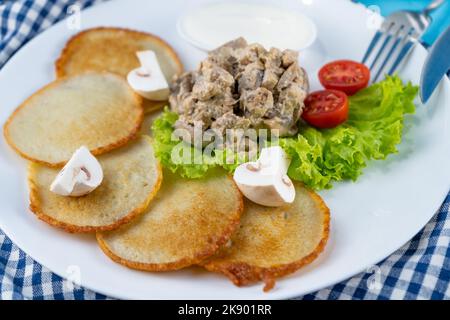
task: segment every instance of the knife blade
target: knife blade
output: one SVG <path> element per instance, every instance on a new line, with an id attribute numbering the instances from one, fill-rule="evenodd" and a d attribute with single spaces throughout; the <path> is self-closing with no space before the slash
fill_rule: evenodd
<path id="1" fill-rule="evenodd" d="M 450 70 L 450 27 L 448 27 L 438 38 L 430 50 L 423 67 L 421 75 L 420 86 L 420 96 L 423 103 L 426 103 L 439 83 L 442 78 Z"/>

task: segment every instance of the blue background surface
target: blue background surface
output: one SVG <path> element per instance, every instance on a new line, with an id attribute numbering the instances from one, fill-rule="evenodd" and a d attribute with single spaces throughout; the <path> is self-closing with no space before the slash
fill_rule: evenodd
<path id="1" fill-rule="evenodd" d="M 393 12 L 399 10 L 409 10 L 420 11 L 426 7 L 431 1 L 429 0 L 359 0 L 355 2 L 359 2 L 367 6 L 373 6 L 371 5 L 379 6 L 381 14 L 384 16 L 388 15 Z M 450 24 L 450 1 L 448 0 L 431 14 L 433 21 L 429 29 L 422 38 L 423 42 L 428 45 L 431 45 L 434 41 Z"/>

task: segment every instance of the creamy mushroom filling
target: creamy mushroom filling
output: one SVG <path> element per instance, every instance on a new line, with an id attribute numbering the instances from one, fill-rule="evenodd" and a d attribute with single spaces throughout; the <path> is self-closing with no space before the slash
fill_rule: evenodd
<path id="1" fill-rule="evenodd" d="M 297 123 L 304 107 L 304 100 L 308 94 L 309 86 L 306 72 L 298 65 L 298 53 L 291 50 L 281 50 L 274 48 L 267 50 L 259 44 L 249 44 L 242 38 L 238 38 L 210 52 L 207 58 L 202 62 L 197 70 L 185 73 L 175 79 L 171 86 L 170 104 L 171 110 L 179 114 L 179 118 L 174 127 L 192 131 L 194 126 L 200 127 L 204 131 L 211 129 L 224 136 L 226 129 L 277 129 L 279 136 L 289 136 L 297 133 Z"/>

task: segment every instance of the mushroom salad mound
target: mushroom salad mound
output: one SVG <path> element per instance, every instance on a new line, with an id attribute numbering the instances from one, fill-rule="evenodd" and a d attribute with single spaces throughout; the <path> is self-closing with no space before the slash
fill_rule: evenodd
<path id="1" fill-rule="evenodd" d="M 297 123 L 302 113 L 305 99 L 309 89 L 307 74 L 298 64 L 298 52 L 290 50 L 282 51 L 276 48 L 266 49 L 259 44 L 248 44 L 244 38 L 238 38 L 210 52 L 205 60 L 201 62 L 198 70 L 187 72 L 176 78 L 171 87 L 170 104 L 171 110 L 179 115 L 174 127 L 191 130 L 196 126 L 201 126 L 203 131 L 213 129 L 223 135 L 226 129 L 277 129 L 280 136 L 291 136 L 297 133 L 298 129 Z"/>

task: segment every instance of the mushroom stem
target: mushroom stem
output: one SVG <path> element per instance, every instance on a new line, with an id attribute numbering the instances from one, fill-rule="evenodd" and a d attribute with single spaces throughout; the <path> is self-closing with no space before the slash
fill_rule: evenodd
<path id="1" fill-rule="evenodd" d="M 261 163 L 262 162 L 258 161 L 257 160 L 256 165 L 253 163 L 248 163 L 246 166 L 246 167 L 249 171 L 256 172 L 257 172 L 261 170 Z"/>
<path id="2" fill-rule="evenodd" d="M 289 177 L 285 174 L 284 176 L 283 174 L 282 181 L 285 185 L 289 187 L 292 186 L 292 182 Z"/>
<path id="3" fill-rule="evenodd" d="M 241 192 L 250 200 L 256 203 L 266 206 L 281 206 L 294 201 L 295 195 L 295 189 L 293 183 L 286 174 L 289 166 L 290 160 L 282 148 L 278 146 L 265 148 L 261 151 L 260 158 L 255 162 L 244 163 L 237 167 L 234 173 L 234 179 Z"/>

